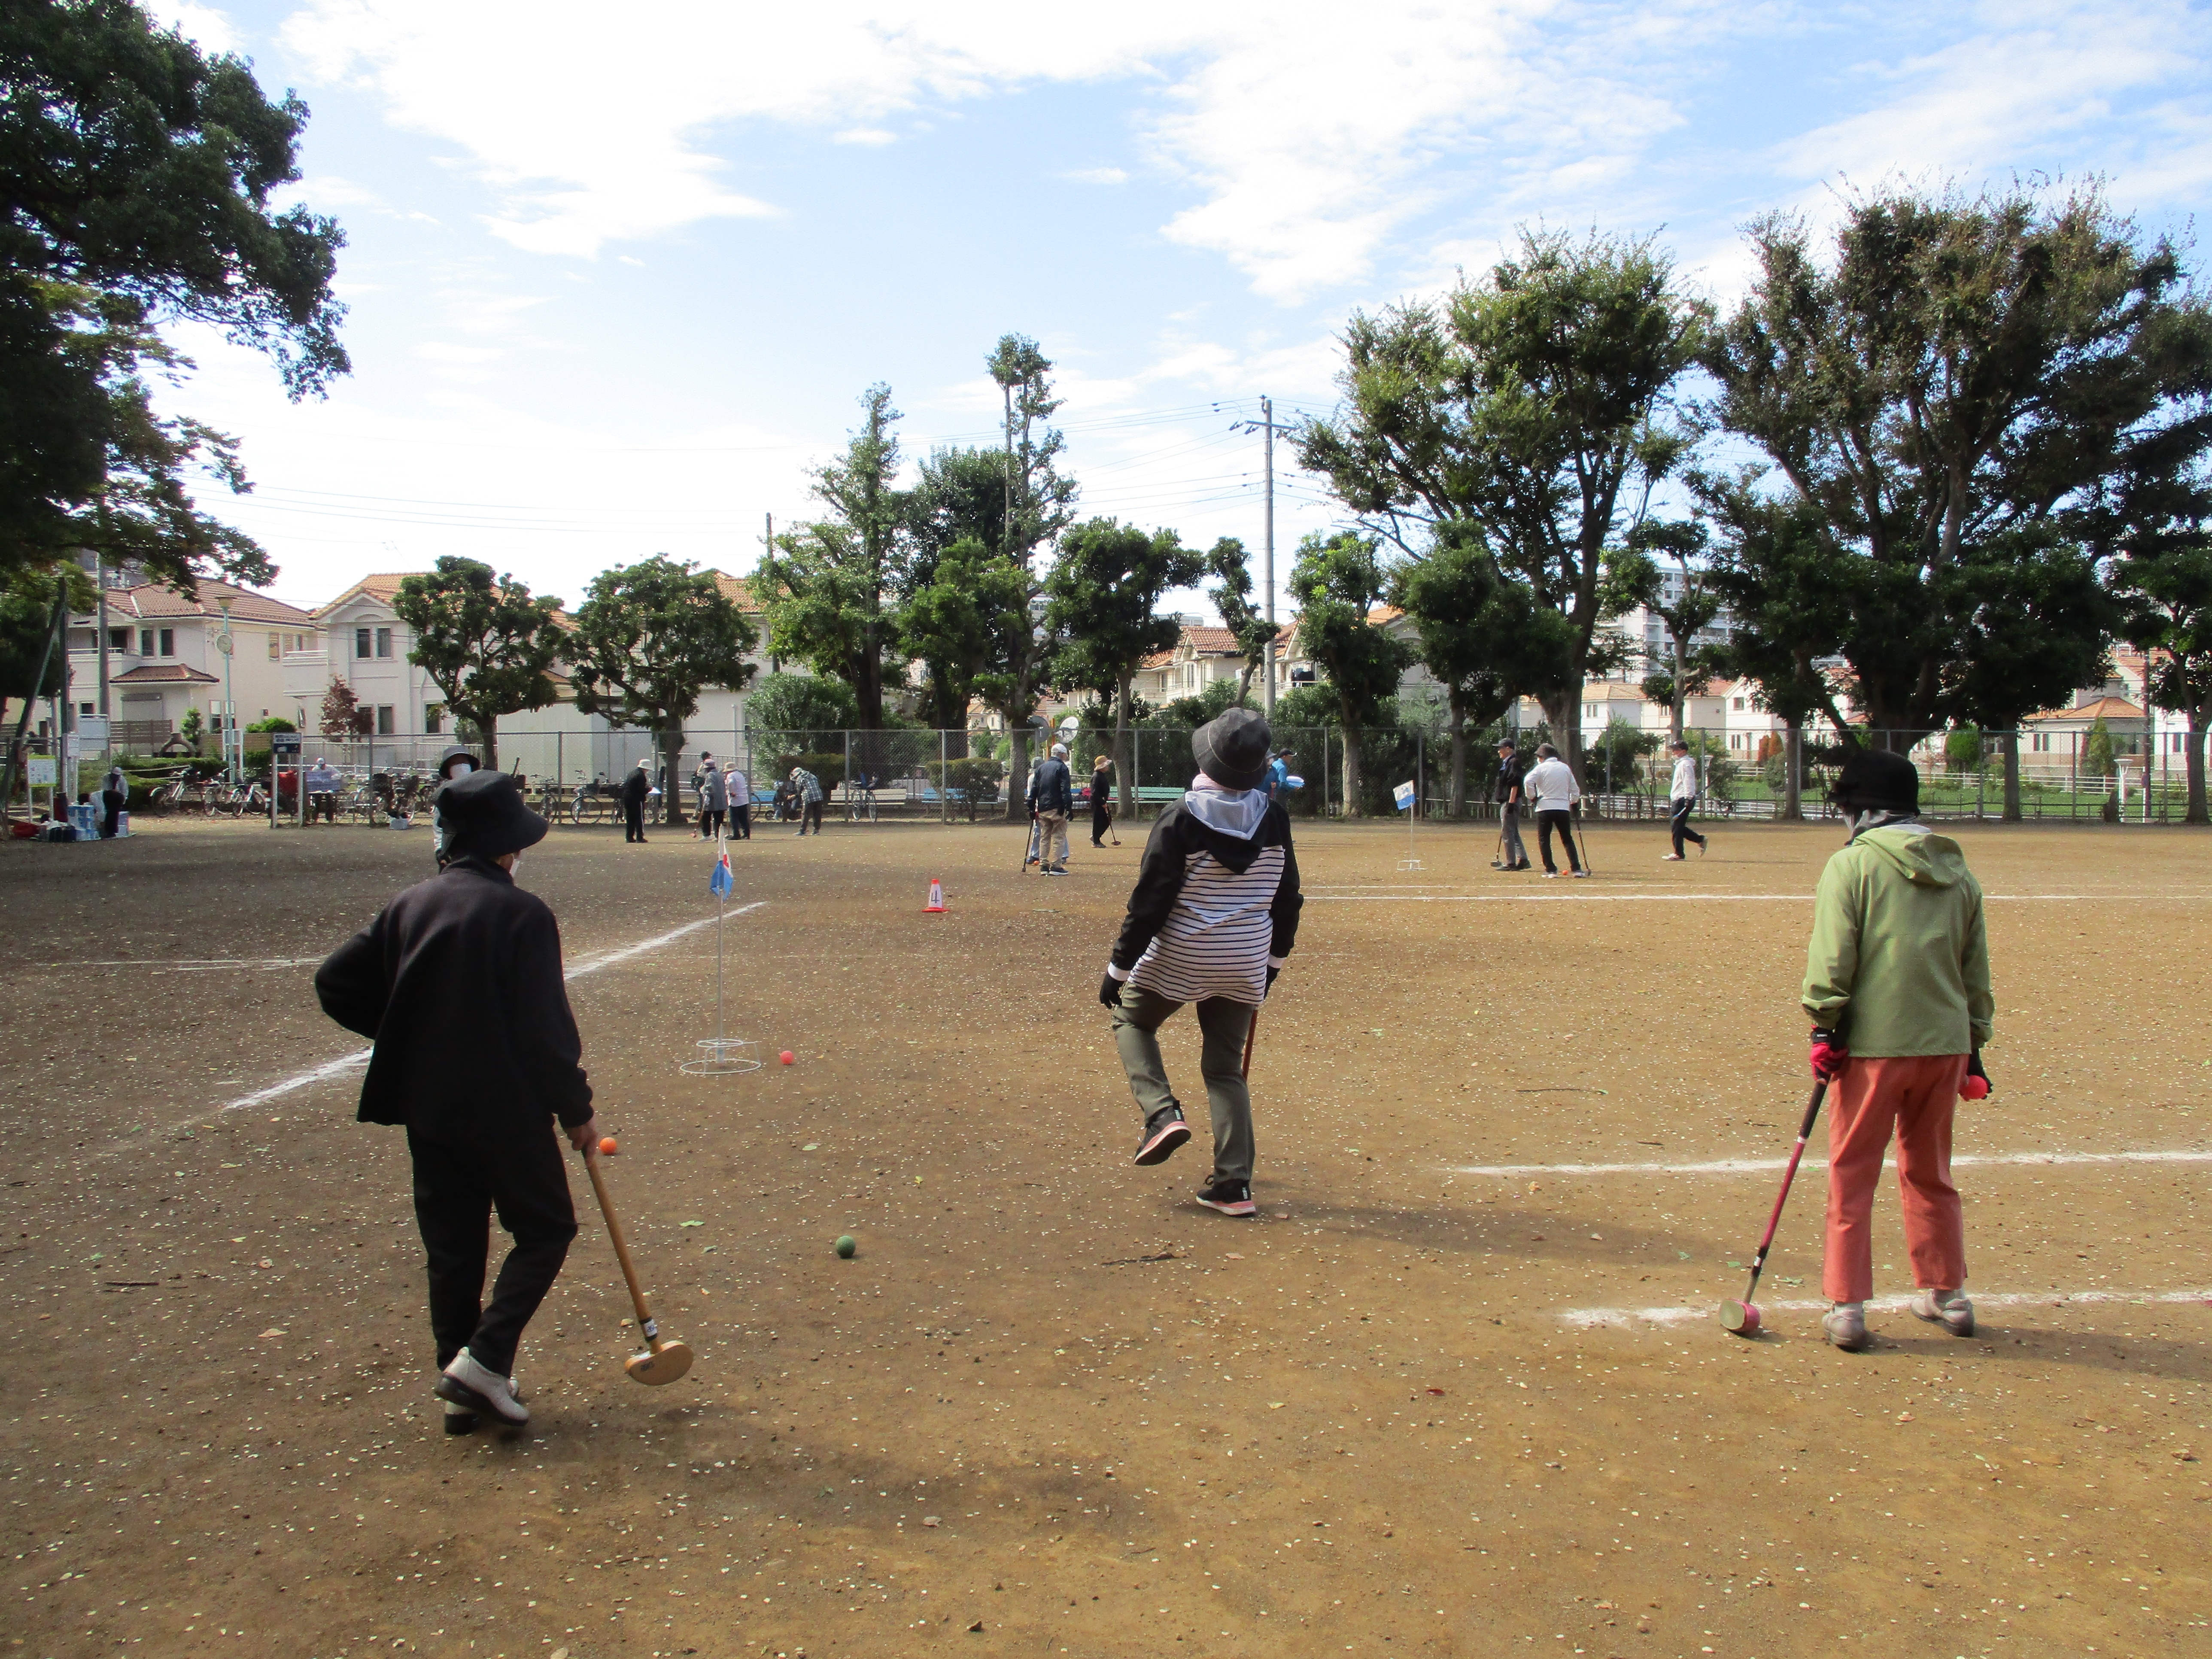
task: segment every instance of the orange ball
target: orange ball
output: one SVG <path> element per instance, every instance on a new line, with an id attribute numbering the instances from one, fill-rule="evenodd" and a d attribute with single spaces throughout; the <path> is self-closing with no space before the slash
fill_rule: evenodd
<path id="1" fill-rule="evenodd" d="M 599 1152 L 604 1155 L 616 1155 L 618 1151 L 617 1142 L 614 1137 L 609 1136 L 602 1139 L 599 1144 Z"/>

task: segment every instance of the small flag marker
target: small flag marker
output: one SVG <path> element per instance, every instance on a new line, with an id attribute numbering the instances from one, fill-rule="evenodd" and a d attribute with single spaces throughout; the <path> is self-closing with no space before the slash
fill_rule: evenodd
<path id="1" fill-rule="evenodd" d="M 925 914 L 941 914 L 946 912 L 941 879 L 933 878 L 929 884 L 927 902 L 925 907 Z"/>

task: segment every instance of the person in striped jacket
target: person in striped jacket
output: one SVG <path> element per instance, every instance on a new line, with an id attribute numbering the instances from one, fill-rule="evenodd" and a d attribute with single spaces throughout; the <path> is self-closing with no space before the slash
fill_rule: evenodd
<path id="1" fill-rule="evenodd" d="M 1163 812 L 1152 831 L 1100 994 L 1144 1125 L 1134 1161 L 1141 1166 L 1162 1163 L 1191 1137 L 1166 1075 L 1157 1034 L 1161 1024 L 1187 1002 L 1194 1004 L 1202 1038 L 1200 1069 L 1206 1090 L 1214 1139 L 1214 1165 L 1197 1201 L 1225 1215 L 1247 1218 L 1256 1212 L 1251 1190 L 1255 1150 L 1250 1102 L 1241 1060 L 1251 1023 L 1295 943 L 1302 901 L 1287 811 L 1265 789 L 1271 731 L 1265 719 L 1248 708 L 1231 708 L 1193 735 L 1199 774 L 1182 799 Z"/>

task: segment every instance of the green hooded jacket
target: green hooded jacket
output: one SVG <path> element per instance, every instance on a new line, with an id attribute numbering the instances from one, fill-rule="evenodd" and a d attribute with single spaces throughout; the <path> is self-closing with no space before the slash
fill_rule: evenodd
<path id="1" fill-rule="evenodd" d="M 1990 1042 L 1993 1012 L 1982 892 L 1955 840 L 1907 823 L 1867 830 L 1827 862 L 1819 885 L 1801 1003 L 1816 1026 L 1841 1028 L 1850 1053 L 1868 1058 L 1963 1054 Z"/>

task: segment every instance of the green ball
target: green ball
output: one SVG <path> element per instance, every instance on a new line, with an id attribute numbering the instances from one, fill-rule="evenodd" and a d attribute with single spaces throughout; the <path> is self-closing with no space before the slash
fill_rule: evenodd
<path id="1" fill-rule="evenodd" d="M 836 1240 L 835 1248 L 839 1258 L 850 1259 L 855 1255 L 857 1249 L 857 1241 L 850 1235 L 843 1235 Z"/>

